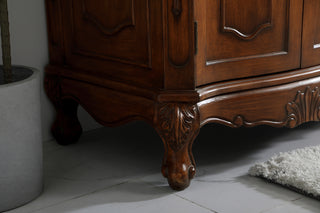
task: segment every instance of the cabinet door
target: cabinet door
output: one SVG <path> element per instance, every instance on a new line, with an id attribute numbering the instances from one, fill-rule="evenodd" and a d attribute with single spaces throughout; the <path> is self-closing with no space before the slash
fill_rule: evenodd
<path id="1" fill-rule="evenodd" d="M 304 11 L 303 34 L 302 57 L 302 67 L 307 67 L 311 66 L 318 65 L 320 64 L 320 1 L 318 0 L 304 0 Z"/>
<path id="2" fill-rule="evenodd" d="M 300 67 L 301 32 L 303 0 L 205 0 L 195 2 L 196 18 L 198 22 L 199 41 L 198 39 L 199 52 L 196 57 L 197 73 L 197 84 L 201 85 L 214 82 L 247 77 L 268 74 L 298 68 Z"/>
<path id="3" fill-rule="evenodd" d="M 162 49 L 160 42 L 156 42 L 162 39 L 161 29 L 162 23 L 159 15 L 161 11 L 154 8 L 162 8 L 161 1 L 139 0 L 64 0 L 62 4 L 66 51 L 66 65 L 90 72 L 95 72 L 94 76 L 99 76 L 110 75 L 117 78 L 124 79 L 128 79 L 129 82 L 134 81 L 138 84 L 152 84 L 161 84 L 160 67 L 162 57 L 161 53 Z M 156 52 L 150 47 L 155 47 Z"/>

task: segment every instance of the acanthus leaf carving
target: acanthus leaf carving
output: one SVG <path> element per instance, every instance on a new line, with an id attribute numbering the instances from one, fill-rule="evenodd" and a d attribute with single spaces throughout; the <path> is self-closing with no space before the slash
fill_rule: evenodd
<path id="1" fill-rule="evenodd" d="M 305 122 L 314 121 L 319 121 L 320 119 L 320 91 L 318 87 L 312 90 L 310 87 L 307 87 L 305 91 L 305 92 L 298 91 L 298 92 L 294 101 L 293 102 L 289 102 L 286 107 L 288 114 L 287 126 L 291 128 L 292 128 L 301 124 Z"/>
<path id="2" fill-rule="evenodd" d="M 291 128 L 293 128 L 300 125 L 300 124 L 312 121 L 320 121 L 320 90 L 317 86 L 312 90 L 311 87 L 307 87 L 304 92 L 298 91 L 294 101 L 287 103 L 285 107 L 286 107 L 287 116 L 285 120 L 281 121 L 263 120 L 253 121 L 249 121 L 242 115 L 236 115 L 232 121 L 222 118 L 214 117 L 209 119 L 206 123 L 210 122 L 219 123 L 231 127 L 235 128 L 244 127 L 254 127 L 260 125 L 267 125 L 275 127 L 281 127 L 285 126 Z"/>
<path id="3" fill-rule="evenodd" d="M 197 106 L 188 104 L 174 103 L 167 103 L 160 106 L 158 118 L 159 122 L 158 126 L 161 137 L 164 139 L 171 149 L 177 152 L 183 148 L 191 139 L 196 131 L 198 130 L 199 126 L 199 114 Z"/>

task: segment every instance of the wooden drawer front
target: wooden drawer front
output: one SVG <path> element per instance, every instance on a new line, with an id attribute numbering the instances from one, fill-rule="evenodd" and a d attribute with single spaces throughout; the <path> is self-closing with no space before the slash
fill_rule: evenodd
<path id="1" fill-rule="evenodd" d="M 198 85 L 206 84 L 211 82 L 259 75 L 293 69 L 300 67 L 301 32 L 302 12 L 303 0 L 207 0 L 204 11 L 198 8 L 205 7 L 200 3 L 196 3 L 196 17 L 199 22 L 199 48 L 203 51 L 198 54 L 196 61 L 198 70 L 197 79 Z"/>
<path id="2" fill-rule="evenodd" d="M 318 65 L 320 64 L 320 1 L 318 0 L 304 0 L 304 14 L 303 31 L 303 35 L 302 58 L 302 67 L 307 67 L 311 66 Z"/>

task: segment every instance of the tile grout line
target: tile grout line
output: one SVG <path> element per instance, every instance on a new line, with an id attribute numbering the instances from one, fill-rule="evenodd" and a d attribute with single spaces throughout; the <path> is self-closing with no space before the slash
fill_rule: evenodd
<path id="1" fill-rule="evenodd" d="M 273 209 L 284 206 L 289 205 L 287 204 L 279 204 L 277 205 L 276 205 L 268 209 L 265 209 L 258 213 L 264 213 Z M 302 197 L 299 197 L 292 200 L 289 200 L 289 202 L 294 203 L 294 202 L 302 199 Z"/>
<path id="2" fill-rule="evenodd" d="M 176 194 L 176 192 L 174 192 L 170 195 L 173 195 L 188 202 L 193 204 L 199 207 L 210 211 L 210 212 L 217 213 L 219 212 L 216 211 L 211 209 L 204 206 L 193 201 L 188 199 Z M 140 181 L 144 183 L 157 188 L 164 191 L 164 190 L 157 186 L 151 183 L 144 181 L 140 179 L 139 181 Z"/>
<path id="3" fill-rule="evenodd" d="M 296 201 L 303 199 L 303 197 L 299 197 L 290 201 L 294 203 Z"/>
<path id="4" fill-rule="evenodd" d="M 175 194 L 174 195 L 180 198 L 193 204 L 200 207 L 210 211 L 214 213 L 218 213 L 218 212 L 202 205 L 197 203 L 182 196 Z"/>
<path id="5" fill-rule="evenodd" d="M 116 184 L 114 184 L 114 185 L 102 188 L 86 193 L 79 195 L 76 196 L 59 202 L 46 206 L 41 208 L 35 209 L 27 213 L 34 213 L 42 210 L 45 209 L 62 204 L 63 203 L 67 202 L 83 197 L 96 193 L 102 191 L 113 188 L 114 187 L 119 186 L 125 184 L 129 182 L 129 180 Z"/>

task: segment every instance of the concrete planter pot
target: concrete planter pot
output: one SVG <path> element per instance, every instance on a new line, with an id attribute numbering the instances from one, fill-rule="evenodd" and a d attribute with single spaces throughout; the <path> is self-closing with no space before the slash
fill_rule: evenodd
<path id="1" fill-rule="evenodd" d="M 36 198 L 41 193 L 43 185 L 42 158 L 42 146 L 40 108 L 40 72 L 34 69 L 20 66 L 15 66 L 13 70 L 16 82 L 8 84 L 0 84 L 0 212 L 18 207 Z"/>

